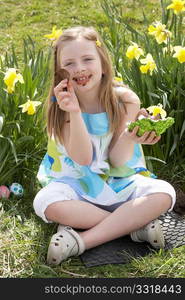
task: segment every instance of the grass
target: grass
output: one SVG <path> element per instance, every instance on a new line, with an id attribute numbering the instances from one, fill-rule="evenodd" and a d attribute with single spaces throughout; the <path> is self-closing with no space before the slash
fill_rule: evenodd
<path id="1" fill-rule="evenodd" d="M 79 258 L 71 258 L 59 266 L 51 267 L 46 265 L 46 259 L 47 247 L 51 236 L 56 230 L 56 225 L 52 224 L 47 225 L 35 215 L 32 206 L 33 199 L 38 189 L 34 177 L 30 179 L 31 186 L 25 185 L 25 195 L 21 198 L 12 197 L 9 199 L 2 199 L 0 203 L 0 277 L 7 278 L 55 278 L 59 277 L 76 278 L 115 278 L 142 277 L 165 278 L 169 277 L 178 278 L 185 278 L 184 256 L 185 252 L 185 247 L 181 247 L 170 251 L 153 251 L 153 253 L 145 257 L 138 259 L 133 259 L 130 263 L 122 265 L 109 265 L 87 268 L 83 265 Z M 106 18 L 101 9 L 101 1 L 93 0 L 86 1 L 64 0 L 39 0 L 28 1 L 14 0 L 0 1 L 1 20 L 0 27 L 0 55 L 9 50 L 13 41 L 17 53 L 22 53 L 22 40 L 28 33 L 41 47 L 47 45 L 48 41 L 43 38 L 43 35 L 49 33 L 53 25 L 64 28 L 70 26 L 79 24 L 86 25 L 92 25 L 98 28 L 107 26 Z M 154 0 L 150 1 L 142 0 L 123 1 L 117 0 L 116 5 L 122 5 L 124 14 L 125 20 L 136 27 L 141 30 L 143 26 L 143 13 L 142 8 L 149 19 L 154 20 L 159 12 L 159 0 Z M 163 168 L 162 174 L 176 182 L 183 183 L 184 170 L 179 174 L 171 176 L 169 166 Z"/>
<path id="2" fill-rule="evenodd" d="M 185 278 L 184 259 L 185 247 L 182 247 L 167 251 L 154 251 L 150 254 L 144 257 L 137 259 L 133 258 L 130 264 L 108 265 L 96 267 L 86 268 L 78 257 L 71 258 L 59 266 L 49 267 L 46 263 L 46 258 L 47 248 L 50 237 L 56 230 L 56 225 L 52 224 L 46 225 L 36 217 L 32 210 L 31 204 L 32 194 L 28 203 L 25 198 L 21 199 L 13 198 L 10 200 L 3 200 L 1 209 L 0 222 L 1 241 L 0 246 L 0 276 L 4 278 L 53 278 L 61 277 L 74 278 L 133 278 L 137 277 L 166 278 Z"/>
<path id="3" fill-rule="evenodd" d="M 1 42 L 0 47 L 0 53 L 10 48 L 12 41 L 15 45 L 15 48 L 22 52 L 22 39 L 28 34 L 37 42 L 43 46 L 46 44 L 46 40 L 42 35 L 49 33 L 55 24 L 59 28 L 64 28 L 77 25 L 92 25 L 98 28 L 103 26 L 106 27 L 106 18 L 102 12 L 101 5 L 101 1 L 95 0 L 97 1 L 92 0 L 86 1 L 80 0 L 77 2 L 74 0 L 51 0 L 53 1 L 45 0 L 31 0 L 33 1 L 10 0 L 4 1 L 0 0 L 1 21 L 0 24 L 0 38 Z M 116 1 L 117 5 L 122 5 L 124 10 L 125 19 L 129 22 L 137 25 L 141 27 L 143 17 L 142 16 L 141 3 L 144 8 L 145 14 L 149 14 L 152 18 L 154 18 L 159 8 L 159 0 L 153 0 L 149 3 L 145 0 L 120 1 Z"/>

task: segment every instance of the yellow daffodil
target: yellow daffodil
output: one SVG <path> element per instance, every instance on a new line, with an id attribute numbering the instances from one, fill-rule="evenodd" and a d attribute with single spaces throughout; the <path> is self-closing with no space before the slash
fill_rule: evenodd
<path id="1" fill-rule="evenodd" d="M 52 32 L 53 33 L 49 34 L 43 36 L 49 39 L 54 41 L 58 39 L 61 35 L 62 34 L 62 30 L 60 29 L 57 30 L 56 28 L 58 27 L 54 26 L 53 25 Z"/>
<path id="2" fill-rule="evenodd" d="M 118 82 L 122 83 L 123 81 L 121 77 L 114 77 L 114 80 Z"/>
<path id="3" fill-rule="evenodd" d="M 22 113 L 27 112 L 28 115 L 32 115 L 35 114 L 36 110 L 36 107 L 40 105 L 42 103 L 39 101 L 34 101 L 28 100 L 27 102 L 21 105 L 18 106 L 21 108 L 22 108 Z"/>
<path id="4" fill-rule="evenodd" d="M 175 55 L 174 53 L 173 57 L 177 58 L 180 63 L 184 63 L 185 61 L 185 47 L 180 46 L 176 46 L 174 47 Z"/>
<path id="5" fill-rule="evenodd" d="M 96 40 L 96 43 L 97 47 L 101 47 L 101 42 L 98 40 Z"/>
<path id="6" fill-rule="evenodd" d="M 160 44 L 164 42 L 165 43 L 167 43 L 168 39 L 171 35 L 171 32 L 170 31 L 166 29 L 166 25 L 159 22 L 155 22 L 154 24 L 149 26 L 148 28 L 148 32 L 150 36 L 151 35 L 155 37 L 158 44 Z"/>
<path id="7" fill-rule="evenodd" d="M 148 54 L 147 55 L 145 59 L 142 59 L 140 60 L 141 64 L 145 64 L 142 66 L 140 66 L 140 70 L 141 72 L 147 74 L 145 73 L 150 72 L 150 75 L 152 75 L 153 71 L 156 70 L 157 70 L 157 68 L 154 60 L 153 59 L 152 55 L 150 53 Z"/>
<path id="8" fill-rule="evenodd" d="M 162 104 L 158 104 L 157 106 L 151 106 L 146 109 L 148 110 L 150 114 L 152 114 L 153 117 L 157 116 L 159 113 L 162 119 L 163 119 L 165 118 L 167 114 L 166 111 L 161 107 L 163 107 Z"/>
<path id="9" fill-rule="evenodd" d="M 5 74 L 4 81 L 7 87 L 7 90 L 6 91 L 11 94 L 12 93 L 14 92 L 15 88 L 15 84 L 19 81 L 20 83 L 24 83 L 24 81 L 22 76 L 19 72 L 18 74 L 15 68 L 9 68 Z"/>
<path id="10" fill-rule="evenodd" d="M 172 0 L 172 4 L 168 5 L 167 8 L 168 9 L 173 9 L 173 10 L 176 15 L 184 11 L 185 11 L 185 1 L 179 0 Z"/>
<path id="11" fill-rule="evenodd" d="M 143 50 L 139 47 L 137 43 L 132 42 L 132 45 L 128 47 L 127 51 L 126 52 L 126 56 L 130 59 L 134 59 L 134 57 L 137 61 L 139 59 L 141 55 L 145 55 L 144 54 Z"/>

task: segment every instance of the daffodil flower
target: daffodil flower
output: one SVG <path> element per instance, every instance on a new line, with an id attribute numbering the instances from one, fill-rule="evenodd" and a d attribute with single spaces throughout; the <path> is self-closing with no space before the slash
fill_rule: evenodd
<path id="1" fill-rule="evenodd" d="M 114 77 L 114 80 L 121 83 L 122 82 L 123 82 L 122 78 L 120 77 Z"/>
<path id="2" fill-rule="evenodd" d="M 165 119 L 166 115 L 167 115 L 166 111 L 161 107 L 163 107 L 162 104 L 158 104 L 157 106 L 151 106 L 146 109 L 148 110 L 150 114 L 152 114 L 153 117 L 157 116 L 159 113 L 161 117 L 163 119 Z"/>
<path id="3" fill-rule="evenodd" d="M 155 37 L 158 44 L 160 44 L 164 42 L 165 43 L 167 43 L 168 39 L 171 35 L 171 32 L 170 31 L 166 29 L 166 25 L 159 22 L 155 22 L 154 24 L 149 26 L 148 28 L 148 32 L 150 36 L 151 35 Z"/>
<path id="4" fill-rule="evenodd" d="M 22 113 L 28 112 L 27 113 L 28 115 L 32 115 L 35 114 L 36 110 L 36 107 L 40 105 L 42 103 L 39 101 L 34 101 L 28 100 L 27 102 L 21 105 L 18 106 L 21 108 L 22 108 Z"/>
<path id="5" fill-rule="evenodd" d="M 18 81 L 23 84 L 24 82 L 22 75 L 19 72 L 18 74 L 15 68 L 9 68 L 5 74 L 4 81 L 7 87 L 7 90 L 6 91 L 11 94 L 12 93 L 13 93 L 15 89 L 15 85 Z"/>
<path id="6" fill-rule="evenodd" d="M 176 46 L 174 47 L 175 55 L 174 53 L 173 57 L 177 58 L 180 63 L 184 63 L 185 61 L 185 47 L 180 46 Z"/>
<path id="7" fill-rule="evenodd" d="M 137 43 L 132 42 L 132 45 L 128 47 L 127 51 L 126 52 L 126 56 L 130 59 L 134 59 L 134 57 L 137 61 L 139 59 L 141 55 L 145 55 L 144 54 L 143 50 L 139 47 Z"/>
<path id="8" fill-rule="evenodd" d="M 101 47 L 101 42 L 98 40 L 96 40 L 96 43 L 97 47 Z"/>
<path id="9" fill-rule="evenodd" d="M 172 4 L 168 5 L 167 8 L 168 9 L 173 9 L 173 10 L 176 15 L 184 11 L 185 11 L 185 1 L 179 0 L 172 0 Z"/>
<path id="10" fill-rule="evenodd" d="M 62 30 L 60 29 L 58 29 L 58 31 L 56 26 L 53 26 L 52 31 L 52 32 L 53 33 L 49 34 L 43 36 L 53 41 L 57 40 L 62 34 Z"/>
<path id="11" fill-rule="evenodd" d="M 145 74 L 148 72 L 150 72 L 150 75 L 152 75 L 154 70 L 157 70 L 157 68 L 154 60 L 153 59 L 152 55 L 150 53 L 148 54 L 147 55 L 145 59 L 142 59 L 140 60 L 141 64 L 145 64 L 142 66 L 140 66 L 140 71 Z"/>

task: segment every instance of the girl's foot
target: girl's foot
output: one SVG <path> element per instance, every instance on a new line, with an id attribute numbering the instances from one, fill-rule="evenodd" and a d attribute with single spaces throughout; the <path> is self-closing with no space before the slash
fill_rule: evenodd
<path id="1" fill-rule="evenodd" d="M 132 240 L 136 242 L 142 242 L 146 241 L 150 243 L 155 249 L 164 248 L 165 246 L 165 242 L 164 237 L 160 223 L 158 219 L 155 220 L 138 230 L 130 234 Z"/>
<path id="2" fill-rule="evenodd" d="M 57 233 L 52 236 L 49 246 L 48 250 L 47 259 L 47 263 L 49 264 L 53 264 L 57 265 L 59 264 L 63 261 L 72 256 L 77 256 L 81 254 L 85 251 L 85 246 L 83 241 L 79 234 L 70 227 L 68 226 L 59 225 Z"/>
<path id="3" fill-rule="evenodd" d="M 173 211 L 172 211 L 161 215 L 159 218 L 153 221 L 142 228 L 130 234 L 132 240 L 138 242 L 148 241 L 153 247 L 157 249 L 161 248 L 168 249 L 172 249 L 180 246 L 185 245 L 185 216 L 181 216 Z"/>

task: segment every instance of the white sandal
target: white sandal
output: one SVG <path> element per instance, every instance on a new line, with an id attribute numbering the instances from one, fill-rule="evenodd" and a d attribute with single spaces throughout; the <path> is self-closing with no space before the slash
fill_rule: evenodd
<path id="1" fill-rule="evenodd" d="M 138 230 L 130 234 L 132 240 L 136 242 L 142 242 L 146 241 L 148 242 L 156 249 L 164 248 L 165 246 L 165 241 L 163 232 L 161 228 L 160 223 L 158 219 L 155 220 Z"/>
<path id="2" fill-rule="evenodd" d="M 47 259 L 47 263 L 49 264 L 53 264 L 57 265 L 61 263 L 63 261 L 72 256 L 77 256 L 81 254 L 85 251 L 85 246 L 83 241 L 79 234 L 70 227 L 68 226 L 59 225 L 58 228 L 57 233 L 52 236 L 49 246 L 48 250 Z"/>

